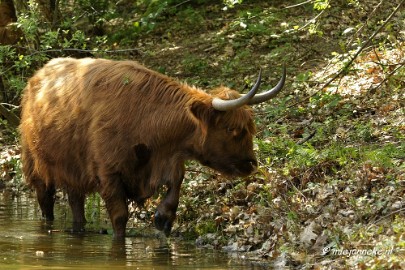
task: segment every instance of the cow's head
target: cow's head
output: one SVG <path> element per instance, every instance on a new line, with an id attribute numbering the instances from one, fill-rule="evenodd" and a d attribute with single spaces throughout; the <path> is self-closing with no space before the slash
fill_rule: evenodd
<path id="1" fill-rule="evenodd" d="M 237 92 L 224 87 L 216 89 L 212 92 L 212 99 L 208 101 L 194 101 L 190 109 L 200 123 L 202 138 L 201 148 L 198 151 L 197 159 L 203 164 L 230 176 L 246 176 L 256 171 L 257 167 L 257 161 L 253 149 L 253 137 L 255 133 L 255 128 L 252 111 L 248 105 L 257 104 L 268 100 L 274 97 L 282 88 L 284 84 L 286 76 L 286 71 L 284 67 L 283 76 L 275 87 L 261 94 L 256 94 L 259 88 L 261 79 L 261 73 L 252 89 L 245 95 L 241 95 Z"/>

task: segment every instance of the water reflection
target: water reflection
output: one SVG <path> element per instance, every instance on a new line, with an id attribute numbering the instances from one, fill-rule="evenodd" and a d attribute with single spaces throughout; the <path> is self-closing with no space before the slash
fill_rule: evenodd
<path id="1" fill-rule="evenodd" d="M 196 248 L 194 244 L 173 240 L 169 242 L 165 239 L 158 239 L 152 232 L 149 237 L 127 237 L 121 241 L 113 240 L 111 235 L 100 234 L 95 232 L 103 226 L 99 224 L 91 224 L 96 229 L 80 234 L 73 234 L 65 232 L 70 223 L 67 213 L 69 211 L 66 205 L 55 205 L 55 222 L 48 224 L 40 220 L 40 211 L 34 197 L 24 196 L 15 196 L 4 191 L 0 196 L 0 268 L 15 269 L 68 269 L 72 268 L 99 269 L 192 269 L 257 269 L 248 263 L 231 259 L 226 254 L 216 251 Z M 105 216 L 99 219 L 104 220 Z"/>

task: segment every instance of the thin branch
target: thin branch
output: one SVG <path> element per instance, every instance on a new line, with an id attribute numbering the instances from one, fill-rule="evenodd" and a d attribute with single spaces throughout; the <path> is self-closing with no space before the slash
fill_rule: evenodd
<path id="1" fill-rule="evenodd" d="M 10 107 L 12 109 L 17 109 L 20 107 L 18 106 L 13 104 L 5 103 L 0 103 L 0 105 L 7 107 Z"/>
<path id="2" fill-rule="evenodd" d="M 308 0 L 306 1 L 305 1 L 301 3 L 296 4 L 285 7 L 283 8 L 286 9 L 293 8 L 301 6 L 306 4 L 311 3 L 314 1 L 312 0 Z"/>
<path id="3" fill-rule="evenodd" d="M 389 217 L 393 215 L 401 212 L 405 212 L 405 208 L 401 208 L 399 209 L 389 213 L 386 215 L 371 223 L 366 230 L 366 233 L 371 227 L 372 226 Z"/>
<path id="4" fill-rule="evenodd" d="M 296 143 L 299 145 L 301 145 L 308 141 L 312 138 L 313 138 L 316 133 L 316 130 L 315 130 L 311 132 L 307 137 L 303 138 Z"/>
<path id="5" fill-rule="evenodd" d="M 182 2 L 177 4 L 172 7 L 170 7 L 174 9 L 186 3 L 192 1 L 190 0 L 186 0 Z"/>
<path id="6" fill-rule="evenodd" d="M 110 50 L 93 50 L 79 49 L 67 48 L 63 48 L 61 49 L 52 49 L 46 50 L 36 51 L 28 55 L 29 56 L 31 56 L 42 53 L 57 52 L 73 52 L 92 53 L 116 53 L 131 52 L 135 51 L 142 54 L 143 53 L 141 50 L 137 49 L 130 49 Z"/>
<path id="7" fill-rule="evenodd" d="M 301 30 L 305 28 L 309 25 L 317 20 L 325 11 L 326 10 L 323 10 L 313 18 L 308 21 L 305 25 L 299 28 L 299 30 Z"/>
<path id="8" fill-rule="evenodd" d="M 375 47 L 373 47 L 373 50 L 374 54 L 376 57 L 378 61 L 376 64 L 381 66 L 381 62 L 382 62 L 379 55 L 378 56 L 378 52 L 377 52 Z"/>
<path id="9" fill-rule="evenodd" d="M 304 198 L 306 199 L 304 200 L 308 200 L 306 196 L 298 189 L 290 179 L 287 179 L 288 182 L 292 185 L 293 189 L 294 189 Z"/>

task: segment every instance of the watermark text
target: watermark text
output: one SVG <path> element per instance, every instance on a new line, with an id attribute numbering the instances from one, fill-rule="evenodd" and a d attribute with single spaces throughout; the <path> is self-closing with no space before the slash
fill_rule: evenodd
<path id="1" fill-rule="evenodd" d="M 364 249 L 358 248 L 349 249 L 329 247 L 325 247 L 322 251 L 322 255 L 344 256 L 348 257 L 355 256 L 374 256 L 391 255 L 395 252 L 394 248 L 389 249 L 375 248 L 377 247 L 372 248 L 368 248 Z"/>

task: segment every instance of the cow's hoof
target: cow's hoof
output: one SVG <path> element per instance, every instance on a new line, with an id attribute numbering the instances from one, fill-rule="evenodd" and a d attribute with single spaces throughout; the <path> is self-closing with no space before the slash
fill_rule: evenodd
<path id="1" fill-rule="evenodd" d="M 154 220 L 155 226 L 158 230 L 163 231 L 167 238 L 170 234 L 172 226 L 172 222 L 162 215 L 157 211 L 156 211 Z"/>

